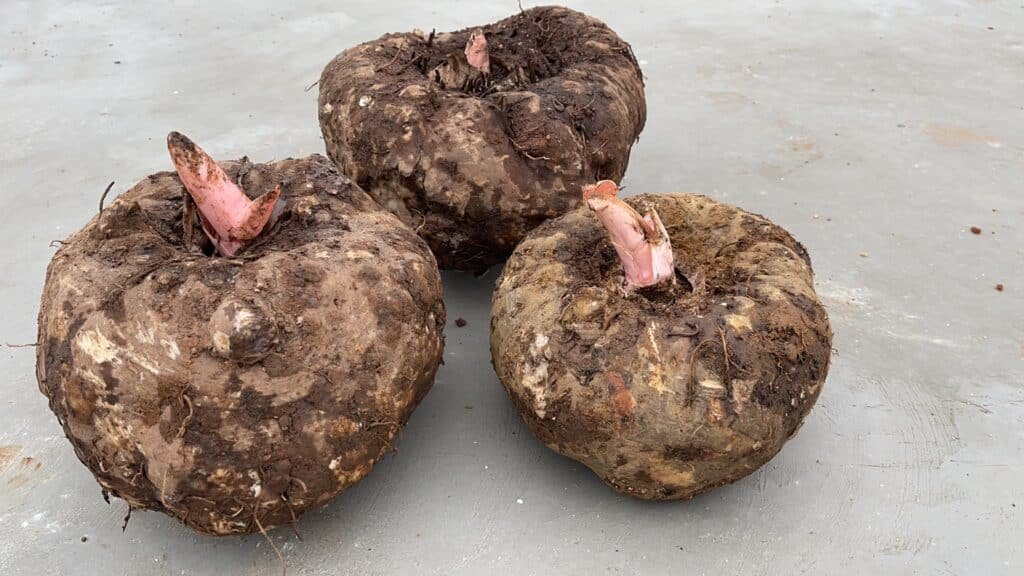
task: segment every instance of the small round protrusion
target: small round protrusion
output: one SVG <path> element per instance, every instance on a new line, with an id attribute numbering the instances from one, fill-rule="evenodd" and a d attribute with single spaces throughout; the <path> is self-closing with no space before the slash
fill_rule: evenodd
<path id="1" fill-rule="evenodd" d="M 278 328 L 268 307 L 261 301 L 245 302 L 230 298 L 225 300 L 215 311 L 210 320 L 209 331 L 214 351 L 223 358 L 242 363 L 254 363 L 265 357 L 278 342 Z"/>

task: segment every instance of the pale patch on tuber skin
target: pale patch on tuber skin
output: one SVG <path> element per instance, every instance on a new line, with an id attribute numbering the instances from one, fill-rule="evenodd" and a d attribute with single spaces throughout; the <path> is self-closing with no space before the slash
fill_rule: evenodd
<path id="1" fill-rule="evenodd" d="M 625 272 L 627 289 L 649 287 L 665 282 L 674 283 L 674 258 L 669 236 L 656 211 L 652 209 L 642 216 L 630 206 L 617 197 L 618 186 L 612 181 L 605 180 L 584 187 L 583 196 L 588 206 L 596 215 L 607 231 Z"/>
<path id="2" fill-rule="evenodd" d="M 482 29 L 476 29 L 470 35 L 465 48 L 466 59 L 471 66 L 485 74 L 490 74 L 488 45 L 485 34 Z"/>
<path id="3" fill-rule="evenodd" d="M 204 231 L 222 256 L 234 256 L 241 248 L 254 239 L 265 229 L 272 225 L 277 213 L 276 209 L 282 190 L 278 185 L 273 191 L 252 200 L 236 185 L 210 156 L 188 138 L 177 132 L 171 132 L 167 139 L 169 152 L 180 179 L 186 190 L 196 203 Z"/>

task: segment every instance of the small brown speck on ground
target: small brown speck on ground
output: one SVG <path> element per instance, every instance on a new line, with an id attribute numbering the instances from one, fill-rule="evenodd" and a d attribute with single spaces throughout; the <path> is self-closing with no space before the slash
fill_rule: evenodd
<path id="1" fill-rule="evenodd" d="M 996 291 L 1003 292 L 1005 287 L 1004 286 L 1004 285 L 1000 283 L 995 286 Z"/>
<path id="2" fill-rule="evenodd" d="M 473 406 L 471 405 L 465 405 L 464 408 L 466 410 L 472 410 L 473 408 Z"/>
<path id="3" fill-rule="evenodd" d="M 859 255 L 862 258 L 867 258 L 869 257 L 869 253 L 867 252 L 860 252 Z"/>
<path id="4" fill-rule="evenodd" d="M 456 326 L 462 328 L 460 327 L 464 327 L 467 325 L 467 321 L 460 317 L 455 320 L 455 322 Z"/>
<path id="5" fill-rule="evenodd" d="M 981 228 L 976 226 L 972 226 L 970 229 L 971 233 L 977 235 L 981 234 L 982 230 Z"/>

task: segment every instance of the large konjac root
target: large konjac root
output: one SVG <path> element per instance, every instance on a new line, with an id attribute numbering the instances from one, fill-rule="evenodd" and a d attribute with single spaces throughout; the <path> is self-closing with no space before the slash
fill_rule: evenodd
<path id="1" fill-rule="evenodd" d="M 122 195 L 62 246 L 49 266 L 39 317 L 37 380 L 77 454 L 106 492 L 125 499 L 131 507 L 162 510 L 201 532 L 216 535 L 256 532 L 291 523 L 303 512 L 322 505 L 365 475 L 391 448 L 397 434 L 430 387 L 442 355 L 445 314 L 438 268 L 423 239 L 380 207 L 321 155 L 257 165 L 242 161 L 217 164 L 173 133 L 170 145 L 180 172 L 153 174 Z M 191 193 L 221 248 L 248 242 L 242 255 L 228 258 L 189 248 L 182 230 L 183 201 Z M 271 231 L 258 232 L 276 189 L 281 213 Z M 243 189 L 257 199 L 249 204 L 234 192 Z"/>
<path id="2" fill-rule="evenodd" d="M 784 230 L 763 218 L 694 194 L 643 195 L 627 199 L 628 211 L 615 198 L 612 183 L 600 183 L 587 194 L 592 207 L 576 209 L 537 228 L 519 245 L 507 263 L 494 291 L 491 325 L 491 351 L 496 373 L 534 434 L 551 448 L 586 465 L 616 490 L 646 499 L 683 499 L 746 476 L 773 457 L 797 430 L 815 402 L 828 372 L 832 336 L 826 313 L 816 297 L 809 258 L 803 247 Z M 621 290 L 623 271 L 634 287 L 669 273 L 671 260 L 655 248 L 672 245 L 676 269 L 692 280 L 664 290 Z"/>
<path id="3" fill-rule="evenodd" d="M 320 79 L 319 118 L 328 155 L 375 199 L 426 238 L 442 267 L 479 271 L 503 260 L 528 231 L 547 219 L 581 205 L 579 190 L 585 184 L 604 179 L 619 181 L 625 173 L 631 148 L 645 124 L 646 110 L 642 72 L 630 46 L 603 23 L 584 14 L 562 7 L 532 8 L 498 22 L 449 33 L 394 33 L 344 51 L 326 66 Z"/>

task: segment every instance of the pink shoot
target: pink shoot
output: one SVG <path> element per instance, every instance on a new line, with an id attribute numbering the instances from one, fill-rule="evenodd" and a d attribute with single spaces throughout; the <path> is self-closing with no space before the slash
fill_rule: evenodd
<path id="1" fill-rule="evenodd" d="M 489 55 L 487 41 L 484 32 L 480 29 L 476 29 L 470 35 L 465 48 L 465 54 L 470 65 L 485 74 L 490 74 Z"/>
<path id="2" fill-rule="evenodd" d="M 168 149 L 182 184 L 195 202 L 200 215 L 204 230 L 222 256 L 233 256 L 249 241 L 254 239 L 269 226 L 281 193 L 280 185 L 271 192 L 252 200 L 233 182 L 214 160 L 188 138 L 177 132 L 171 132 L 168 136 Z"/>
<path id="3" fill-rule="evenodd" d="M 607 231 L 625 272 L 627 287 L 636 288 L 652 286 L 667 280 L 674 282 L 674 258 L 669 236 L 656 211 L 652 209 L 642 216 L 630 206 L 617 197 L 618 186 L 613 182 L 606 180 L 584 187 L 584 198 L 589 208 L 593 210 Z"/>

